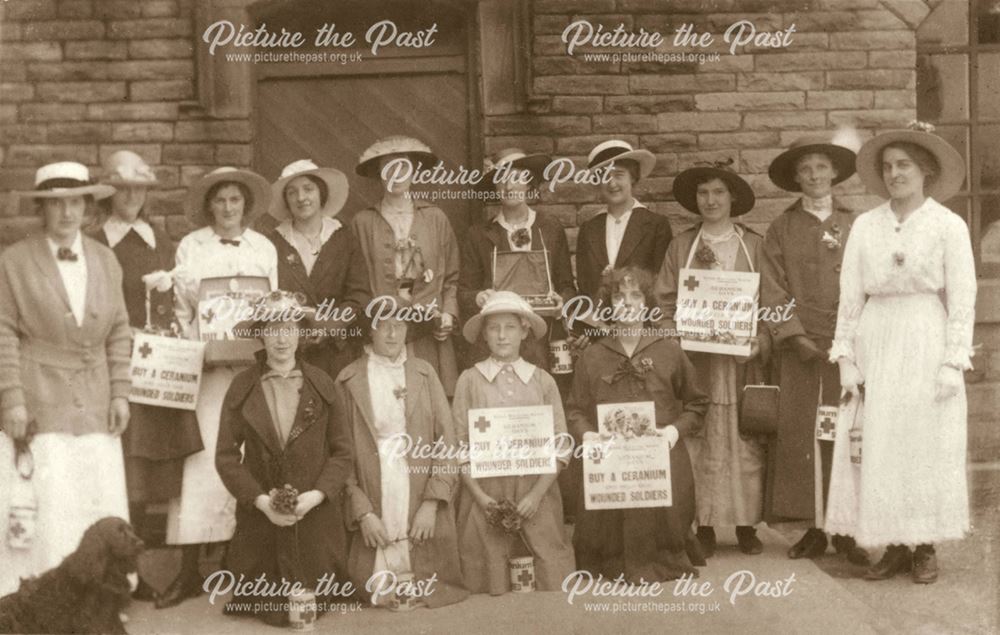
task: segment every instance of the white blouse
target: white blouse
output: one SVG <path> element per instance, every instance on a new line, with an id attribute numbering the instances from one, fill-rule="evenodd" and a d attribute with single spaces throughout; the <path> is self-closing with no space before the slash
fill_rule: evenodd
<path id="1" fill-rule="evenodd" d="M 861 314 L 868 297 L 885 295 L 936 294 L 942 296 L 947 312 L 945 363 L 971 370 L 972 339 L 975 316 L 974 309 L 977 287 L 974 260 L 968 228 L 961 217 L 929 197 L 922 206 L 913 212 L 903 223 L 899 223 L 888 201 L 858 217 L 852 227 L 844 252 L 840 282 L 841 294 L 835 338 L 830 353 L 831 361 L 843 357 L 854 360 L 854 337 Z"/>
<path id="2" fill-rule="evenodd" d="M 247 229 L 235 239 L 240 243 L 235 246 L 221 243 L 220 238 L 211 227 L 207 226 L 189 233 L 180 241 L 176 253 L 175 287 L 176 315 L 186 334 L 190 336 L 194 327 L 192 321 L 197 309 L 200 282 L 204 277 L 261 276 L 269 278 L 271 290 L 278 289 L 277 252 L 273 244 L 263 235 L 251 229 Z"/>

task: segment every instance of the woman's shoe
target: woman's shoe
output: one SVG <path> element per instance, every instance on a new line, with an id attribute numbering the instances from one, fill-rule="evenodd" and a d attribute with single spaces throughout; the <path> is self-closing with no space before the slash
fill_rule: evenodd
<path id="1" fill-rule="evenodd" d="M 756 535 L 756 529 L 751 526 L 738 526 L 736 529 L 736 534 L 740 551 L 748 555 L 756 555 L 762 553 L 763 549 L 763 544 Z"/>
<path id="2" fill-rule="evenodd" d="M 689 530 L 689 534 L 685 540 L 685 548 L 689 561 L 696 567 L 707 566 L 706 557 L 702 548 L 701 542 L 695 537 L 694 533 Z"/>
<path id="3" fill-rule="evenodd" d="M 156 594 L 154 600 L 154 606 L 158 609 L 170 608 L 179 604 L 185 600 L 190 598 L 197 597 L 203 593 L 202 585 L 204 580 L 197 576 L 185 576 L 181 574 L 160 594 Z"/>
<path id="4" fill-rule="evenodd" d="M 819 557 L 825 553 L 828 543 L 826 534 L 821 530 L 817 528 L 809 528 L 803 537 L 790 548 L 787 553 L 790 559 L 810 558 L 808 559 Z"/>
<path id="5" fill-rule="evenodd" d="M 889 545 L 880 561 L 868 569 L 864 576 L 865 580 L 884 580 L 892 577 L 899 573 L 909 572 L 912 567 L 913 556 L 908 547 L 900 545 Z"/>
<path id="6" fill-rule="evenodd" d="M 147 584 L 145 580 L 140 577 L 138 585 L 131 595 L 131 599 L 138 601 L 149 602 L 155 599 L 157 594 L 153 588 Z"/>
<path id="7" fill-rule="evenodd" d="M 710 558 L 714 555 L 716 544 L 716 536 L 713 527 L 709 526 L 699 526 L 696 535 L 701 546 L 701 550 L 704 558 Z"/>
<path id="8" fill-rule="evenodd" d="M 912 574 L 912 579 L 914 583 L 921 584 L 927 584 L 934 583 L 938 577 L 938 568 L 936 560 L 936 555 L 933 546 L 927 545 L 919 545 L 915 550 L 913 555 Z"/>
<path id="9" fill-rule="evenodd" d="M 858 546 L 853 538 L 849 536 L 839 535 L 834 535 L 831 540 L 834 547 L 838 554 L 844 554 L 849 562 L 858 566 L 868 566 L 871 564 L 870 557 L 867 551 Z"/>

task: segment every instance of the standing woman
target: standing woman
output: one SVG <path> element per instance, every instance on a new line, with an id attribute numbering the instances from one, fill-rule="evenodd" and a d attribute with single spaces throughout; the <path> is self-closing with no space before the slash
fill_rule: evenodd
<path id="1" fill-rule="evenodd" d="M 352 220 L 367 265 L 372 297 L 399 297 L 415 305 L 430 306 L 433 302 L 437 318 L 425 324 L 413 324 L 407 335 L 408 354 L 426 360 L 439 376 L 448 396 L 452 396 L 458 373 L 452 335 L 458 314 L 459 252 L 456 239 L 448 218 L 441 209 L 421 199 L 412 197 L 410 190 L 414 171 L 419 167 L 428 169 L 439 161 L 425 144 L 410 137 L 392 136 L 377 141 L 362 153 L 355 171 L 358 175 L 380 181 L 383 196 L 376 206 L 359 211 Z"/>
<path id="2" fill-rule="evenodd" d="M 407 356 L 405 334 L 410 325 L 398 316 L 379 313 L 386 318 L 370 325 L 371 344 L 365 347 L 365 355 L 348 366 L 337 379 L 336 386 L 339 422 L 347 428 L 355 446 L 352 467 L 345 491 L 348 525 L 353 534 L 347 559 L 348 578 L 374 603 L 385 605 L 385 597 L 372 597 L 369 580 L 390 571 L 396 576 L 413 573 L 415 583 L 435 578 L 434 592 L 421 599 L 432 609 L 457 602 L 468 596 L 462 585 L 453 503 L 459 484 L 454 460 L 447 455 L 454 450 L 455 437 L 450 408 L 442 386 L 427 361 Z M 412 452 L 403 452 L 406 439 L 414 444 Z"/>
<path id="3" fill-rule="evenodd" d="M 174 248 L 169 236 L 143 218 L 149 189 L 158 185 L 155 174 L 139 155 L 122 149 L 108 156 L 104 164 L 103 181 L 116 189 L 114 194 L 100 203 L 107 215 L 93 238 L 112 249 L 123 271 L 122 288 L 131 328 L 140 332 L 149 323 L 153 328 L 170 331 L 175 322 L 173 291 L 149 290 L 150 302 L 147 315 L 147 286 L 142 279 L 149 274 L 174 269 Z M 154 530 L 146 524 L 145 505 L 152 503 L 165 503 L 180 496 L 185 457 L 203 449 L 196 419 L 191 411 L 131 403 L 130 425 L 122 436 L 131 522 L 146 543 L 150 545 Z M 133 594 L 134 599 L 153 600 L 152 590 L 140 576 L 139 586 Z"/>
<path id="4" fill-rule="evenodd" d="M 976 280 L 969 231 L 963 219 L 937 201 L 952 198 L 965 178 L 965 165 L 957 150 L 921 123 L 914 129 L 883 133 L 866 142 L 858 153 L 857 169 L 868 190 L 890 199 L 856 219 L 844 255 L 838 323 L 829 359 L 839 362 L 842 387 L 856 396 L 864 384 L 864 428 L 859 500 L 856 523 L 840 522 L 833 502 L 839 482 L 835 465 L 826 529 L 852 534 L 862 546 L 889 546 L 881 560 L 867 571 L 865 578 L 877 581 L 910 570 L 915 583 L 933 583 L 939 575 L 933 543 L 963 538 L 970 528 L 966 471 L 967 407 L 963 371 L 971 368 Z"/>
<path id="5" fill-rule="evenodd" d="M 54 567 L 77 548 L 87 527 L 105 516 L 129 517 L 120 437 L 129 422 L 130 329 L 122 291 L 122 271 L 112 251 L 80 233 L 84 217 L 95 200 L 106 198 L 115 191 L 110 185 L 91 183 L 87 167 L 75 162 L 57 162 L 37 169 L 34 190 L 21 195 L 33 199 L 44 220 L 43 231 L 21 241 L 0 253 L 0 404 L 2 408 L 0 449 L 0 596 L 18 590 L 21 577 L 31 577 Z M 35 532 L 27 549 L 12 548 L 8 542 L 8 509 L 16 482 L 14 441 L 27 442 L 33 465 L 31 481 L 37 503 Z"/>
<path id="6" fill-rule="evenodd" d="M 328 336 L 301 342 L 303 359 L 327 373 L 333 380 L 357 355 L 356 339 L 347 334 L 370 300 L 367 269 L 354 231 L 335 218 L 347 200 L 349 190 L 347 178 L 340 170 L 319 167 L 309 160 L 300 160 L 287 165 L 279 178 L 272 186 L 270 213 L 279 223 L 267 236 L 277 248 L 279 289 L 305 294 L 308 307 L 317 308 L 325 302 L 327 308 L 313 326 L 328 330 Z M 354 316 L 353 320 L 343 319 L 349 311 Z"/>
<path id="7" fill-rule="evenodd" d="M 538 189 L 542 184 L 544 171 L 552 158 L 542 154 L 526 155 L 521 149 L 514 148 L 498 152 L 491 167 L 483 176 L 483 189 L 497 194 L 500 210 L 490 223 L 472 227 L 463 248 L 458 295 L 463 321 L 479 313 L 480 307 L 495 288 L 493 264 L 496 252 L 531 251 L 545 251 L 547 271 L 526 271 L 544 280 L 547 275 L 551 277 L 552 293 L 558 311 L 564 301 L 574 296 L 576 292 L 565 230 L 557 219 L 538 213 L 529 206 L 529 200 L 536 200 Z M 526 341 L 522 353 L 526 360 L 547 370 L 551 367 L 546 339 Z M 474 352 L 476 362 L 487 356 L 488 351 L 484 347 Z M 556 319 L 546 317 L 550 337 Z M 507 165 L 505 179 L 499 176 L 497 171 Z"/>
<path id="8" fill-rule="evenodd" d="M 763 445 L 754 438 L 741 435 L 738 428 L 739 400 L 745 385 L 757 382 L 763 377 L 759 357 L 766 360 L 769 344 L 766 331 L 761 329 L 748 357 L 693 352 L 690 357 L 698 373 L 699 382 L 710 398 L 703 431 L 686 440 L 692 461 L 696 488 L 698 535 L 705 557 L 711 557 L 715 548 L 715 525 L 735 526 L 740 550 L 747 554 L 759 554 L 763 550 L 754 526 L 762 520 L 765 453 Z M 671 242 L 655 285 L 657 301 L 668 327 L 673 328 L 680 268 L 751 272 L 758 271 L 762 255 L 763 238 L 732 219 L 753 209 L 755 197 L 749 184 L 725 165 L 692 167 L 680 173 L 674 181 L 673 192 L 677 201 L 687 209 L 702 216 L 702 222 L 678 236 Z"/>
<path id="9" fill-rule="evenodd" d="M 855 215 L 832 194 L 832 187 L 855 174 L 855 152 L 831 141 L 828 134 L 799 138 L 770 164 L 769 178 L 782 189 L 802 195 L 769 226 L 764 243 L 764 256 L 761 267 L 761 305 L 773 319 L 767 323 L 776 351 L 774 358 L 780 391 L 777 430 L 768 454 L 766 514 L 769 523 L 778 520 L 804 520 L 809 524 L 806 533 L 787 552 L 791 559 L 817 557 L 825 553 L 829 541 L 822 528 L 832 462 L 833 442 L 816 440 L 816 419 L 818 405 L 836 406 L 841 396 L 838 366 L 827 359 L 835 328 L 843 252 Z M 867 555 L 847 536 L 831 536 L 834 548 L 856 564 L 867 565 Z"/>
<path id="10" fill-rule="evenodd" d="M 247 227 L 254 218 L 268 208 L 271 186 L 255 172 L 223 166 L 207 174 L 190 188 L 187 199 L 188 220 L 202 227 L 182 238 L 176 253 L 176 313 L 183 333 L 191 340 L 197 337 L 199 286 L 203 278 L 237 276 L 268 277 L 272 291 L 277 288 L 277 254 L 274 246 L 265 236 Z M 180 498 L 171 501 L 168 513 L 167 543 L 184 546 L 181 571 L 156 602 L 157 608 L 167 608 L 202 593 L 202 579 L 198 570 L 199 547 L 203 544 L 226 542 L 232 537 L 235 527 L 235 501 L 216 472 L 215 457 L 221 410 L 225 395 L 238 370 L 230 365 L 204 368 L 196 406 L 196 413 L 204 450 L 186 458 Z"/>

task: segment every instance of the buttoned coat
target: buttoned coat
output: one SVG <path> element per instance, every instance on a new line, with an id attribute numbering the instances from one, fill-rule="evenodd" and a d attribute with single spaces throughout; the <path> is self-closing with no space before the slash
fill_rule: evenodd
<path id="1" fill-rule="evenodd" d="M 122 271 L 112 251 L 87 236 L 82 237 L 82 255 L 88 268 L 84 320 L 78 327 L 70 308 L 69 299 L 53 255 L 43 233 L 25 239 L 0 253 L 0 407 L 25 405 L 31 418 L 36 421 L 39 433 L 60 432 L 80 435 L 108 431 L 108 415 L 111 397 L 128 397 L 131 330 L 122 291 Z"/>
<path id="2" fill-rule="evenodd" d="M 618 268 L 633 266 L 647 270 L 654 275 L 659 271 L 672 236 L 670 225 L 666 217 L 655 213 L 643 207 L 636 207 L 631 213 L 614 266 Z M 581 225 L 578 235 L 576 259 L 577 275 L 577 287 L 581 293 L 596 301 L 601 283 L 602 272 L 609 263 L 606 242 L 606 224 L 607 212 L 602 212 Z"/>
<path id="3" fill-rule="evenodd" d="M 768 519 L 815 519 L 815 421 L 822 386 L 822 404 L 837 405 L 840 392 L 839 368 L 826 359 L 825 353 L 830 348 L 836 325 L 840 291 L 840 273 L 843 251 L 856 215 L 834 197 L 832 214 L 824 221 L 804 210 L 801 197 L 772 222 L 765 237 L 761 262 L 761 304 L 772 318 L 759 326 L 766 328 L 775 344 L 773 376 L 780 386 L 778 429 L 770 444 L 765 513 Z M 824 354 L 821 358 L 803 362 L 788 342 L 796 335 L 807 336 Z M 819 442 L 824 498 L 828 489 L 833 442 Z"/>
<path id="4" fill-rule="evenodd" d="M 334 384 L 325 373 L 313 366 L 299 362 L 304 378 L 297 411 L 285 445 L 280 443 L 261 382 L 261 376 L 267 370 L 262 354 L 257 363 L 235 376 L 223 402 L 215 460 L 215 465 L 224 484 L 237 501 L 236 528 L 227 553 L 227 568 L 239 578 L 242 573 L 249 581 L 264 573 L 268 582 L 299 580 L 306 588 L 314 588 L 320 576 L 335 574 L 341 582 L 344 569 L 345 551 L 340 510 L 342 493 L 350 468 L 352 448 L 350 436 L 343 422 L 336 416 Z M 325 499 L 291 527 L 278 527 L 253 505 L 257 497 L 288 483 L 301 493 L 314 489 L 325 493 Z"/>

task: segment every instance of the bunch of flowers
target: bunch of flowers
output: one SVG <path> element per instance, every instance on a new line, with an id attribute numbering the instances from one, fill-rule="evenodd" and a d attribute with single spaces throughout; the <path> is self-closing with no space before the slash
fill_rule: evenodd
<path id="1" fill-rule="evenodd" d="M 720 264 L 716 252 L 711 247 L 706 244 L 702 244 L 696 252 L 695 257 L 696 261 L 701 264 L 706 266 L 713 267 Z"/>
<path id="2" fill-rule="evenodd" d="M 271 508 L 280 513 L 293 514 L 295 510 L 299 493 L 297 489 L 286 483 L 282 488 L 272 488 L 269 493 Z"/>

